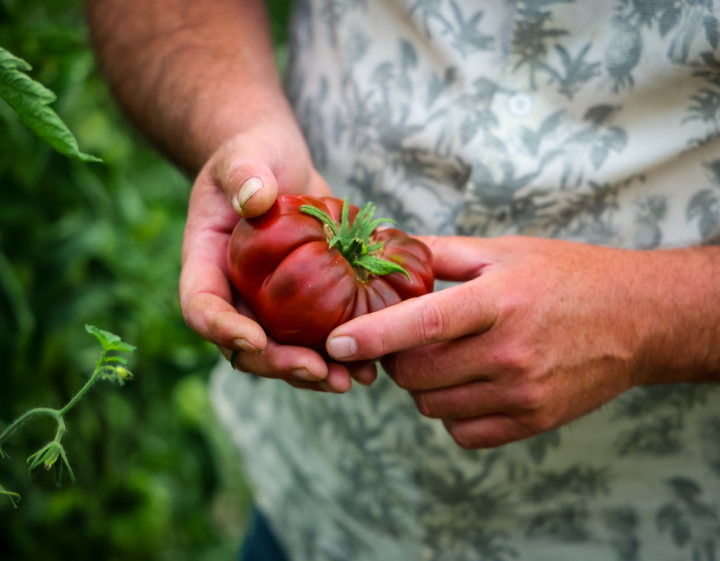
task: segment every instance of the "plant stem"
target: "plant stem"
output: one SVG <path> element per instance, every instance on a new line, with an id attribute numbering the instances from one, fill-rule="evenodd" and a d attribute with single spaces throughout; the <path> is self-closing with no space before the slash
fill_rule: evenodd
<path id="1" fill-rule="evenodd" d="M 54 441 L 60 445 L 61 440 L 63 436 L 66 431 L 66 427 L 63 416 L 59 416 L 57 419 L 58 425 L 56 435 Z"/>
<path id="2" fill-rule="evenodd" d="M 13 432 L 22 425 L 23 422 L 29 417 L 38 414 L 42 414 L 49 415 L 55 418 L 59 425 L 62 421 L 63 426 L 64 424 L 61 417 L 61 413 L 57 410 L 48 408 L 37 408 L 28 411 L 17 419 L 0 434 L 0 444 Z"/>
<path id="3" fill-rule="evenodd" d="M 77 403 L 90 388 L 94 383 L 101 371 L 100 367 L 98 366 L 93 373 L 91 377 L 85 385 L 62 409 L 58 411 L 58 415 L 62 417 Z M 99 364 L 105 359 L 105 352 L 103 352 L 103 357 Z"/>
<path id="4" fill-rule="evenodd" d="M 48 408 L 37 408 L 29 410 L 17 419 L 0 434 L 0 444 L 16 430 L 21 426 L 26 419 L 34 415 L 43 414 L 54 417 L 58 424 L 58 429 L 56 435 L 55 441 L 59 443 L 66 430 L 65 423 L 63 417 L 83 396 L 90 388 L 94 383 L 101 371 L 100 367 L 97 367 L 88 381 L 83 387 L 63 408 L 59 410 Z M 103 353 L 103 359 L 105 359 L 105 353 Z"/>

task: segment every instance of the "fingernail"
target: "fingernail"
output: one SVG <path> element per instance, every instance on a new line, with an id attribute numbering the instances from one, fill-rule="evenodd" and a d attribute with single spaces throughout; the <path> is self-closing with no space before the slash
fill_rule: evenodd
<path id="1" fill-rule="evenodd" d="M 259 350 L 255 346 L 248 342 L 248 340 L 244 338 L 237 338 L 232 341 L 234 345 L 241 350 L 251 352 L 256 352 Z"/>
<path id="2" fill-rule="evenodd" d="M 357 344 L 353 337 L 347 336 L 341 336 L 330 339 L 328 343 L 328 351 L 331 356 L 337 359 L 342 359 L 351 357 L 357 353 Z"/>
<path id="3" fill-rule="evenodd" d="M 259 178 L 251 178 L 246 181 L 238 192 L 237 199 L 236 209 L 241 211 L 249 199 L 258 191 L 265 186 Z"/>
<path id="4" fill-rule="evenodd" d="M 312 374 L 305 368 L 299 368 L 292 371 L 291 374 L 295 377 L 301 380 L 306 381 L 314 382 L 320 380 L 320 378 Z"/>

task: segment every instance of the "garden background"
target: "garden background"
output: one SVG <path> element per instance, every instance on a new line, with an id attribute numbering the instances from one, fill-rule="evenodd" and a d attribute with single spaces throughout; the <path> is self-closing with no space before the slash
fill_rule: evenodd
<path id="1" fill-rule="evenodd" d="M 78 391 L 92 371 L 99 349 L 96 340 L 85 332 L 86 323 L 114 332 L 138 348 L 129 365 L 136 378 L 122 388 L 100 383 L 68 414 L 68 432 L 63 442 L 78 481 L 56 489 L 53 473 L 40 470 L 31 478 L 24 459 L 53 437 L 53 419 L 35 419 L 3 446 L 12 459 L 0 460 L 0 483 L 23 496 L 17 509 L 0 495 L 0 557 L 3 561 L 54 560 L 233 560 L 247 519 L 250 497 L 235 450 L 213 416 L 207 396 L 207 377 L 218 356 L 217 350 L 190 331 L 182 320 L 177 294 L 182 234 L 191 182 L 158 155 L 124 119 L 110 95 L 94 60 L 81 0 L 0 0 L 0 45 L 33 66 L 30 76 L 55 92 L 59 99 L 52 105 L 76 136 L 82 151 L 101 157 L 105 164 L 86 164 L 59 155 L 22 124 L 13 110 L 0 100 L 0 429 L 32 406 L 61 407 Z M 268 3 L 280 67 L 285 59 L 290 0 L 272 0 Z"/>

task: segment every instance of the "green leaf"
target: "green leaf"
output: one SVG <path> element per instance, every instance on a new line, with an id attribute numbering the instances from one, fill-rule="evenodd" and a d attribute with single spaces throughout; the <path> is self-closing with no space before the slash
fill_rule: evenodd
<path id="1" fill-rule="evenodd" d="M 94 326 L 86 325 L 85 328 L 87 332 L 95 336 L 99 341 L 105 351 L 115 351 L 128 352 L 133 353 L 136 349 L 136 347 L 122 341 L 120 337 L 110 332 L 102 330 Z"/>
<path id="2" fill-rule="evenodd" d="M 47 142 L 57 151 L 66 156 L 86 162 L 103 162 L 99 158 L 80 152 L 76 139 L 60 118 L 48 105 L 56 100 L 55 94 L 25 74 L 32 69 L 28 63 L 0 47 L 0 96 L 10 107 L 16 111 L 21 120 L 41 138 Z"/>
<path id="3" fill-rule="evenodd" d="M 358 235 L 358 234 L 364 221 L 365 221 L 369 213 L 374 213 L 374 205 L 369 201 L 361 210 L 356 217 L 352 227 L 348 234 L 350 238 L 363 237 Z"/>
<path id="4" fill-rule="evenodd" d="M 6 458 L 10 459 L 10 456 L 6 453 L 0 448 L 0 459 L 2 459 Z"/>
<path id="5" fill-rule="evenodd" d="M 95 336 L 101 344 L 104 350 L 106 350 L 109 343 L 107 336 L 105 332 L 99 329 L 94 326 L 88 325 L 86 323 L 85 328 L 87 332 Z"/>
<path id="6" fill-rule="evenodd" d="M 381 218 L 374 221 L 369 225 L 368 230 L 369 228 L 369 233 L 372 233 L 380 224 L 385 223 L 390 223 L 394 225 L 398 224 L 394 220 L 385 218 Z"/>
<path id="7" fill-rule="evenodd" d="M 412 280 L 406 270 L 399 265 L 388 261 L 367 255 L 359 257 L 356 261 L 356 264 L 360 265 L 374 274 L 381 275 L 385 275 L 393 273 L 399 273 L 404 274 L 412 283 Z"/>
<path id="8" fill-rule="evenodd" d="M 108 346 L 108 351 L 117 351 L 128 352 L 133 353 L 137 347 L 121 341 L 113 342 Z"/>
<path id="9" fill-rule="evenodd" d="M 335 237 L 339 235 L 336 227 L 334 222 L 330 216 L 325 212 L 313 206 L 309 205 L 303 205 L 300 207 L 300 211 L 319 219 L 330 227 Z"/>
<path id="10" fill-rule="evenodd" d="M 346 240 L 348 236 L 349 224 L 349 207 L 348 198 L 345 196 L 343 204 L 341 220 L 341 231 L 340 236 L 342 240 Z"/>
<path id="11" fill-rule="evenodd" d="M 364 222 L 359 230 L 358 237 L 364 240 L 368 239 L 373 230 L 372 225 L 372 220 L 376 209 L 375 205 L 369 204 L 371 208 L 368 208 L 367 215 L 364 220 Z"/>
<path id="12" fill-rule="evenodd" d="M 21 496 L 19 494 L 5 490 L 5 489 L 0 483 L 0 495 L 4 495 L 8 496 L 9 499 L 13 505 L 14 508 L 17 508 L 16 500 L 18 503 L 21 499 Z"/>
<path id="13" fill-rule="evenodd" d="M 121 357 L 114 356 L 110 357 L 106 357 L 105 362 L 117 362 L 123 365 L 127 365 L 129 363 L 128 362 L 125 358 Z"/>
<path id="14" fill-rule="evenodd" d="M 327 249 L 332 249 L 334 246 L 341 242 L 341 238 L 338 236 L 334 236 L 330 242 L 329 244 L 329 248 Z"/>

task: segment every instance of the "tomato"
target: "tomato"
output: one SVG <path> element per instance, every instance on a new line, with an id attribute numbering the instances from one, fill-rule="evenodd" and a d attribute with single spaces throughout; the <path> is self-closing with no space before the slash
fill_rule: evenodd
<path id="1" fill-rule="evenodd" d="M 383 219 L 373 220 L 374 206 L 370 203 L 362 209 L 332 197 L 280 196 L 268 212 L 258 218 L 240 221 L 234 230 L 228 247 L 228 265 L 230 278 L 244 299 L 257 315 L 266 332 L 279 343 L 313 348 L 324 355 L 327 336 L 336 327 L 356 317 L 394 305 L 406 299 L 421 296 L 433 291 L 434 276 L 431 252 L 423 243 L 394 228 L 376 230 L 379 223 L 392 221 Z"/>

